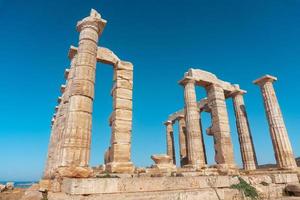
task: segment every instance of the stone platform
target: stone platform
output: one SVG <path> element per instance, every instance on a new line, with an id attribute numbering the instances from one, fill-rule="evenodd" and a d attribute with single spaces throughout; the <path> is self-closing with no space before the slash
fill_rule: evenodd
<path id="1" fill-rule="evenodd" d="M 196 172 L 192 173 L 177 174 L 177 176 L 149 177 L 145 176 L 130 176 L 119 178 L 77 178 L 64 178 L 61 185 L 61 191 L 55 193 L 50 191 L 48 195 L 48 200 L 104 200 L 108 199 L 121 200 L 148 200 L 152 199 L 159 200 L 171 199 L 186 200 L 220 200 L 243 199 L 243 194 L 239 191 L 230 187 L 240 183 L 240 177 L 255 188 L 261 199 L 285 199 L 285 189 L 288 184 L 299 184 L 297 173 L 287 172 L 269 172 L 256 174 L 235 176 L 207 175 L 208 176 L 198 175 Z"/>

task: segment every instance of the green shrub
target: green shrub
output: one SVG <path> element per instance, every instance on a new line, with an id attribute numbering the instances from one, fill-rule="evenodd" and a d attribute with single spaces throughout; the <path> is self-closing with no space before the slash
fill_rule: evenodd
<path id="1" fill-rule="evenodd" d="M 243 192 L 243 194 L 247 197 L 251 198 L 252 199 L 259 199 L 258 193 L 257 193 L 256 189 L 249 184 L 243 179 L 240 177 L 238 177 L 238 178 L 240 182 L 240 183 L 233 185 L 231 185 L 232 190 L 233 189 L 237 189 L 242 192 Z"/>

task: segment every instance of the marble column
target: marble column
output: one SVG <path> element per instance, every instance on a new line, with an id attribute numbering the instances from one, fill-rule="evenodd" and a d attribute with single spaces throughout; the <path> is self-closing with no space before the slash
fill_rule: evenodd
<path id="1" fill-rule="evenodd" d="M 113 111 L 110 118 L 110 124 L 112 132 L 111 136 L 110 153 L 109 163 L 106 164 L 106 171 L 114 173 L 132 173 L 134 170 L 134 166 L 131 160 L 131 144 L 132 122 L 132 107 L 133 73 L 133 67 L 132 63 L 123 61 L 118 61 L 114 67 L 114 83 L 113 88 L 111 94 L 113 97 Z"/>
<path id="2" fill-rule="evenodd" d="M 184 115 L 180 115 L 177 119 L 178 119 L 179 137 L 180 156 L 180 163 L 181 167 L 182 167 L 187 164 L 188 164 L 188 160 L 187 143 L 187 135 L 185 119 Z"/>
<path id="3" fill-rule="evenodd" d="M 98 47 L 97 43 L 106 23 L 106 21 L 102 19 L 99 13 L 92 9 L 89 16 L 78 22 L 77 29 L 80 33 L 76 62 L 74 70 L 74 76 L 70 90 L 69 97 L 68 117 L 66 123 L 65 136 L 66 138 L 62 147 L 62 152 L 61 167 L 88 167 L 90 155 L 91 132 L 92 124 L 92 111 L 94 95 L 95 74 L 97 51 Z"/>
<path id="4" fill-rule="evenodd" d="M 255 170 L 257 166 L 257 161 L 253 143 L 247 115 L 244 101 L 243 96 L 246 92 L 241 90 L 236 90 L 232 95 L 235 114 L 239 141 L 240 145 L 241 157 L 242 157 L 243 167 L 246 170 Z"/>
<path id="5" fill-rule="evenodd" d="M 282 169 L 291 169 L 296 168 L 296 164 L 295 159 L 290 141 L 288 137 L 287 129 L 286 128 L 281 111 L 276 95 L 273 85 L 273 82 L 277 80 L 277 78 L 269 75 L 266 75 L 254 81 L 254 85 L 255 84 L 259 85 L 262 93 L 266 114 L 268 120 L 270 133 L 271 135 L 273 146 L 278 167 Z"/>
<path id="6" fill-rule="evenodd" d="M 185 111 L 185 117 L 187 133 L 188 159 L 188 165 L 192 167 L 194 167 L 198 169 L 202 168 L 206 166 L 205 162 L 205 158 L 203 150 L 202 135 L 199 122 L 199 110 L 197 105 L 196 96 L 195 84 L 195 80 L 189 77 L 185 77 L 184 79 L 180 81 L 180 84 L 183 85 L 184 89 Z"/>
<path id="7" fill-rule="evenodd" d="M 206 88 L 209 105 L 210 109 L 211 109 L 212 125 L 210 129 L 210 134 L 214 135 L 215 160 L 219 167 L 228 168 L 235 168 L 234 156 L 233 149 L 230 132 L 229 121 L 228 116 L 225 99 L 224 91 L 222 87 L 216 84 L 209 84 Z"/>
<path id="8" fill-rule="evenodd" d="M 48 152 L 45 167 L 43 174 L 43 179 L 51 179 L 52 173 L 51 175 L 51 170 L 53 165 L 54 153 L 55 141 L 57 141 L 55 127 L 56 122 L 56 118 L 54 115 L 51 121 L 51 128 L 50 139 L 48 147 Z M 57 112 L 57 109 L 55 109 L 55 112 Z"/>
<path id="9" fill-rule="evenodd" d="M 166 133 L 167 149 L 167 154 L 172 160 L 173 164 L 177 165 L 176 164 L 175 149 L 174 141 L 174 137 L 173 122 L 172 121 L 168 121 L 163 124 L 166 126 Z"/>

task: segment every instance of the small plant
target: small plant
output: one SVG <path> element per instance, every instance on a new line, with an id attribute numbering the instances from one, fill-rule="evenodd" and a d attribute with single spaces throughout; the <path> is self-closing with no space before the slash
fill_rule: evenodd
<path id="1" fill-rule="evenodd" d="M 48 198 L 48 191 L 46 190 L 42 192 L 42 199 L 40 200 L 48 200 L 47 196 Z"/>
<path id="2" fill-rule="evenodd" d="M 238 177 L 238 178 L 240 182 L 240 183 L 233 185 L 231 185 L 232 190 L 233 189 L 238 189 L 241 193 L 242 191 L 245 196 L 250 198 L 254 200 L 259 199 L 259 196 L 255 188 L 253 187 L 249 184 L 243 179 L 240 177 Z"/>

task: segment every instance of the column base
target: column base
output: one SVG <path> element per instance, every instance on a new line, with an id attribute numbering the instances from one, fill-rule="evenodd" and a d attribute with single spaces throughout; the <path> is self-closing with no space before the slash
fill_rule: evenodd
<path id="1" fill-rule="evenodd" d="M 89 178 L 93 176 L 93 171 L 92 169 L 88 167 L 70 166 L 67 166 L 63 167 L 59 167 L 57 170 L 58 173 L 60 177 L 77 178 Z"/>
<path id="2" fill-rule="evenodd" d="M 135 168 L 132 162 L 109 162 L 111 163 L 107 163 L 105 168 L 107 172 L 112 173 L 134 173 Z"/>

